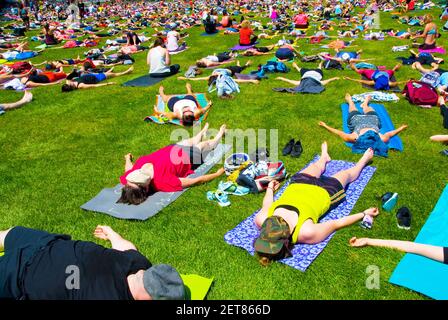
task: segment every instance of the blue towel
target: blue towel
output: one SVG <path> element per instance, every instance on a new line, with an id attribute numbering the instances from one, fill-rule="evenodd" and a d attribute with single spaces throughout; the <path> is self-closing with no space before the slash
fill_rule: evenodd
<path id="1" fill-rule="evenodd" d="M 380 130 L 382 134 L 395 129 L 395 128 L 384 106 L 380 104 L 373 104 L 369 104 L 377 113 L 381 121 L 382 126 Z M 349 113 L 349 107 L 347 103 L 341 105 L 342 112 L 343 130 L 346 133 L 350 133 L 347 122 Z M 395 136 L 391 138 L 388 144 L 389 149 L 393 149 L 403 152 L 403 144 L 399 136 Z M 362 112 L 362 107 L 361 109 L 360 104 L 356 104 L 359 111 Z M 346 143 L 347 146 L 352 147 L 353 143 Z"/>
<path id="2" fill-rule="evenodd" d="M 420 256 L 412 254 L 406 254 L 394 271 L 389 281 L 390 283 L 406 287 L 435 299 L 444 300 L 448 300 L 448 265 Z M 448 186 L 446 186 L 440 198 L 431 214 L 415 240 L 416 243 L 420 243 L 448 247 Z"/>

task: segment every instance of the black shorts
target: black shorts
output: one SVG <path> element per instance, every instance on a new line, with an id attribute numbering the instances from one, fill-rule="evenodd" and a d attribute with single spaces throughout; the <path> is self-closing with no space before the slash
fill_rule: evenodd
<path id="1" fill-rule="evenodd" d="M 330 210 L 336 207 L 340 204 L 345 201 L 346 197 L 345 189 L 344 188 L 340 181 L 333 177 L 322 176 L 319 178 L 303 173 L 298 172 L 291 177 L 291 183 L 297 183 L 313 185 L 318 186 L 324 189 L 329 193 L 330 197 L 331 204 L 330 206 Z"/>
<path id="2" fill-rule="evenodd" d="M 36 83 L 50 83 L 50 81 L 47 76 L 43 75 L 35 74 L 37 75 L 33 75 L 29 76 L 28 81 Z"/>
<path id="3" fill-rule="evenodd" d="M 247 67 L 243 66 L 231 66 L 227 67 L 231 72 L 232 76 L 233 76 L 237 73 L 242 73 L 242 71 Z"/>
<path id="4" fill-rule="evenodd" d="M 9 231 L 5 239 L 5 251 L 4 255 L 0 257 L 0 299 L 4 298 L 9 299 L 17 299 L 21 298 L 23 293 L 20 282 L 22 279 L 27 263 L 31 262 L 38 251 L 47 246 L 52 242 L 59 239 L 69 240 L 71 238 L 63 235 L 51 234 L 44 231 L 36 230 L 18 226 Z"/>
<path id="5" fill-rule="evenodd" d="M 189 155 L 189 159 L 190 163 L 192 166 L 192 170 L 195 170 L 204 163 L 204 159 L 208 155 L 203 153 L 200 149 L 195 146 L 188 146 L 176 145 L 179 146 L 185 153 L 186 151 Z"/>
<path id="6" fill-rule="evenodd" d="M 182 98 L 177 96 L 176 97 L 172 97 L 168 100 L 167 104 L 168 108 L 172 113 L 174 105 L 174 104 L 178 102 L 178 101 L 185 100 L 190 100 L 196 103 L 196 105 L 198 105 L 197 101 L 195 97 L 191 95 L 187 95 L 183 97 Z"/>
<path id="7" fill-rule="evenodd" d="M 318 73 L 323 77 L 323 71 L 320 69 L 313 69 L 301 68 L 300 73 L 302 77 L 303 77 L 303 76 L 306 72 L 313 71 L 314 71 Z"/>
<path id="8" fill-rule="evenodd" d="M 262 53 L 266 53 L 270 51 L 269 48 L 265 47 L 259 47 L 255 46 L 254 49 L 255 49 L 259 52 Z"/>
<path id="9" fill-rule="evenodd" d="M 83 75 L 76 80 L 75 81 L 79 83 L 90 84 L 97 84 L 99 82 L 97 78 L 94 75 L 90 74 L 86 74 L 84 75 Z"/>
<path id="10" fill-rule="evenodd" d="M 444 253 L 444 259 L 443 263 L 446 264 L 448 264 L 448 247 L 444 247 L 443 249 Z"/>

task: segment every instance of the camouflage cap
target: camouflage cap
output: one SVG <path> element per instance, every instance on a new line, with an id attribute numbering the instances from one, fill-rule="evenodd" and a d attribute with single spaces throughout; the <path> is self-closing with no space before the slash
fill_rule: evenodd
<path id="1" fill-rule="evenodd" d="M 266 219 L 261 227 L 261 231 L 259 236 L 254 243 L 254 248 L 257 253 L 261 253 L 274 255 L 280 252 L 284 246 L 288 247 L 290 239 L 290 231 L 289 226 L 286 221 L 282 218 L 278 216 L 273 216 Z"/>

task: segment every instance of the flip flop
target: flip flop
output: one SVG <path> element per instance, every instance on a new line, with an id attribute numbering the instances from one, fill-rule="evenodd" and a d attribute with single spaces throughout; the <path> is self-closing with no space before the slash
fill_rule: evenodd
<path id="1" fill-rule="evenodd" d="M 226 193 L 220 190 L 215 190 L 217 191 L 208 191 L 207 194 L 207 199 L 211 201 L 216 201 L 221 207 L 225 207 L 230 205 L 231 204 Z"/>

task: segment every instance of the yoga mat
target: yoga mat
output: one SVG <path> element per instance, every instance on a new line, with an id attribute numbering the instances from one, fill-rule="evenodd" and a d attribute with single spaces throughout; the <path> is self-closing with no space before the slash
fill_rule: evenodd
<path id="1" fill-rule="evenodd" d="M 120 198 L 121 194 L 122 185 L 118 184 L 113 188 L 104 189 L 96 196 L 91 200 L 81 206 L 82 209 L 106 214 L 116 218 L 125 219 L 142 220 L 146 220 L 159 212 L 182 195 L 187 189 L 176 192 L 158 192 L 149 197 L 146 201 L 139 205 L 119 204 L 115 202 Z M 226 153 L 230 150 L 231 146 L 220 144 L 214 151 L 208 155 L 204 163 L 188 178 L 194 178 L 206 174 L 213 166 L 219 162 Z"/>
<path id="2" fill-rule="evenodd" d="M 145 75 L 126 82 L 122 84 L 123 86 L 140 87 L 148 87 L 156 84 L 160 82 L 166 78 L 154 78 L 149 76 L 149 74 L 147 74 Z"/>
<path id="3" fill-rule="evenodd" d="M 220 31 L 213 33 L 208 33 L 204 32 L 199 35 L 201 36 L 214 36 L 220 33 L 218 32 Z"/>
<path id="4" fill-rule="evenodd" d="M 185 47 L 184 49 L 176 51 L 169 51 L 170 56 L 171 55 L 175 55 L 183 52 L 187 50 L 189 47 Z"/>
<path id="5" fill-rule="evenodd" d="M 190 274 L 186 275 L 180 274 L 182 279 L 186 290 L 186 300 L 204 300 L 210 288 L 214 278 L 209 279 L 198 275 Z"/>
<path id="6" fill-rule="evenodd" d="M 423 294 L 434 299 L 443 300 L 448 300 L 448 265 L 420 256 L 413 254 L 406 254 L 394 271 L 389 281 L 390 283 L 408 288 Z M 416 243 L 420 243 L 448 247 L 448 186 L 446 186 L 441 196 L 432 212 L 415 240 Z"/>
<path id="7" fill-rule="evenodd" d="M 239 45 L 239 44 L 230 49 L 230 50 L 235 51 L 241 51 L 246 50 L 253 47 L 257 44 L 259 43 L 257 42 L 254 43 L 256 44 L 245 46 Z"/>
<path id="8" fill-rule="evenodd" d="M 402 90 L 398 86 L 396 87 L 390 87 L 390 89 L 389 90 L 385 90 L 383 91 L 397 92 L 401 93 Z M 374 85 L 361 84 L 363 85 L 361 86 L 367 89 L 373 90 L 377 90 Z M 397 81 L 394 75 L 390 78 L 390 81 L 395 82 Z M 362 76 L 362 80 L 371 80 L 363 76 Z"/>
<path id="9" fill-rule="evenodd" d="M 359 178 L 354 182 L 350 184 L 346 191 L 347 196 L 346 201 L 325 215 L 320 221 L 321 222 L 338 219 L 349 215 L 366 186 L 377 168 L 368 166 L 362 172 Z M 226 234 L 224 238 L 227 243 L 231 245 L 243 248 L 252 255 L 254 255 L 253 243 L 260 233 L 254 222 L 255 215 L 260 211 L 258 210 L 252 215 Z M 334 235 L 334 233 L 321 243 L 312 245 L 304 244 L 296 244 L 292 250 L 293 256 L 279 261 L 280 262 L 304 272 L 324 249 Z M 342 170 L 348 169 L 354 166 L 354 163 L 333 160 L 328 164 L 324 174 L 330 176 Z M 274 200 L 277 200 L 289 185 L 289 181 L 274 195 Z M 319 159 L 317 155 L 305 168 Z"/>
<path id="10" fill-rule="evenodd" d="M 419 52 L 424 53 L 436 53 L 445 54 L 446 52 L 446 50 L 442 47 L 435 47 L 437 48 L 425 50 L 421 49 L 419 49 Z"/>
<path id="11" fill-rule="evenodd" d="M 158 124 L 164 124 L 169 123 L 182 126 L 182 122 L 178 119 L 170 120 L 166 119 L 166 120 L 161 117 L 153 115 L 149 116 L 144 119 L 146 121 L 151 121 Z M 208 102 L 208 101 L 205 94 L 203 93 L 197 93 L 199 94 L 195 94 L 197 102 L 198 102 L 199 106 L 199 108 L 203 108 L 207 106 Z M 156 105 L 158 110 L 166 112 L 168 109 L 166 105 L 160 95 L 157 95 L 156 100 Z M 204 113 L 197 121 L 196 120 L 194 125 L 198 125 L 199 124 L 204 120 L 205 120 L 208 114 L 208 112 Z M 183 97 L 186 95 L 175 95 L 178 97 Z"/>
<path id="12" fill-rule="evenodd" d="M 377 113 L 381 121 L 382 126 L 380 130 L 382 134 L 395 129 L 394 125 L 384 105 L 371 103 L 370 105 Z M 349 107 L 347 103 L 341 104 L 342 115 L 343 131 L 346 133 L 351 133 L 349 129 L 347 121 L 349 114 Z M 394 149 L 403 152 L 403 144 L 400 137 L 397 135 L 390 139 L 388 145 L 389 149 Z M 361 106 L 360 108 L 361 103 L 356 103 L 355 105 L 360 112 L 363 113 Z M 352 148 L 352 143 L 345 143 L 348 147 Z"/>

